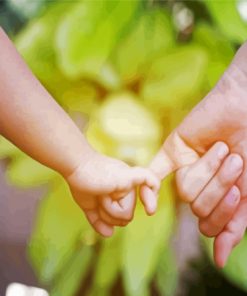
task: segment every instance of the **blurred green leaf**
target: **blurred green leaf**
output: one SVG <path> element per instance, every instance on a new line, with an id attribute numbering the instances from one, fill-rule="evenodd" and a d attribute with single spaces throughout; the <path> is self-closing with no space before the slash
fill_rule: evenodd
<path id="1" fill-rule="evenodd" d="M 23 155 L 23 152 L 13 144 L 5 138 L 1 136 L 0 139 L 0 159 L 1 159 L 9 157 L 14 157 L 18 155 Z"/>
<path id="2" fill-rule="evenodd" d="M 16 45 L 34 73 L 49 91 L 74 119 L 84 120 L 82 114 L 90 117 L 87 133 L 89 141 L 99 151 L 124 160 L 132 164 L 146 165 L 160 146 L 162 135 L 178 124 L 193 105 L 213 86 L 232 58 L 234 51 L 233 45 L 229 40 L 240 43 L 246 38 L 246 24 L 241 19 L 233 1 L 207 1 L 206 4 L 214 20 L 218 25 L 218 29 L 208 24 L 196 22 L 193 36 L 186 46 L 177 46 L 169 14 L 163 6 L 143 5 L 143 0 L 125 1 L 81 1 L 61 1 L 50 3 L 43 15 L 30 21 L 15 39 Z M 62 180 L 54 178 L 54 172 L 32 160 L 7 140 L 0 138 L 0 158 L 11 157 L 13 161 L 7 171 L 10 180 L 19 186 L 34 186 L 48 182 L 52 183 L 52 187 L 47 197 L 42 201 L 37 221 L 30 245 L 30 256 L 40 280 L 51 287 L 51 296 L 73 296 L 86 275 L 94 253 L 92 246 L 96 239 L 94 232 L 89 227 L 81 211 L 74 202 L 67 186 Z M 92 271 L 92 286 L 88 291 L 90 296 L 108 296 L 120 272 L 123 277 L 125 290 L 128 296 L 144 296 L 150 294 L 150 283 L 154 278 L 154 283 L 161 295 L 174 295 L 177 279 L 177 273 L 172 252 L 167 244 L 175 217 L 173 194 L 169 179 L 162 185 L 160 206 L 157 215 L 147 218 L 142 209 L 137 208 L 135 220 L 126 229 L 118 231 L 114 237 L 108 240 L 103 240 L 98 252 L 98 260 Z M 232 281 L 246 289 L 244 278 L 244 246 L 241 254 L 234 255 L 224 272 Z M 125 84 L 132 92 L 118 90 Z M 162 128 L 159 119 L 165 124 Z"/>
<path id="3" fill-rule="evenodd" d="M 126 229 L 124 236 L 122 252 L 122 256 L 123 272 L 125 288 L 128 296 L 139 296 L 148 295 L 148 286 L 154 274 L 157 267 L 162 250 L 166 245 L 171 234 L 175 215 L 174 208 L 174 204 L 173 200 L 174 196 L 171 186 L 171 179 L 169 178 L 163 182 L 160 192 L 160 200 L 157 213 L 153 216 L 149 217 L 144 213 L 143 209 L 137 208 L 134 220 Z"/>
<path id="4" fill-rule="evenodd" d="M 115 232 L 113 237 L 102 241 L 102 247 L 100 251 L 99 258 L 97 262 L 92 289 L 90 295 L 97 296 L 110 295 L 110 291 L 114 282 L 116 279 L 121 268 L 121 260 L 120 256 L 121 252 L 122 236 L 121 237 L 122 231 L 120 230 Z"/>
<path id="5" fill-rule="evenodd" d="M 220 270 L 227 278 L 227 279 L 233 283 L 241 289 L 245 291 L 247 291 L 247 280 L 246 282 L 247 267 L 246 263 L 247 259 L 247 235 L 245 235 L 241 242 L 234 248 L 228 260 L 227 264 L 224 268 Z M 203 238 L 203 240 L 204 244 L 212 262 L 213 262 L 213 239 L 209 239 Z"/>
<path id="6" fill-rule="evenodd" d="M 151 10 L 146 10 L 136 22 L 134 25 L 132 30 L 116 49 L 113 55 L 113 62 L 115 65 L 123 80 L 127 81 L 131 81 L 143 75 L 147 69 L 148 62 L 153 59 L 154 55 L 160 52 L 165 52 L 166 50 L 174 45 L 174 34 L 170 17 L 167 11 L 163 9 L 153 9 Z"/>
<path id="7" fill-rule="evenodd" d="M 184 107 L 188 108 L 193 106 L 194 101 L 191 99 L 201 90 L 208 62 L 208 57 L 206 51 L 201 47 L 192 44 L 178 48 L 169 54 L 155 59 L 152 64 L 143 83 L 141 91 L 141 95 L 147 103 L 155 109 L 160 110 L 160 108 L 179 108 L 183 109 Z"/>
<path id="8" fill-rule="evenodd" d="M 71 83 L 67 88 L 62 90 L 58 100 L 61 105 L 66 109 L 70 111 L 80 112 L 84 114 L 85 115 L 90 115 L 97 107 L 99 103 L 99 94 L 97 90 L 93 84 L 87 81 L 74 81 L 76 82 L 71 82 Z"/>
<path id="9" fill-rule="evenodd" d="M 33 187 L 41 185 L 46 183 L 50 180 L 56 176 L 56 172 L 39 163 L 28 156 L 13 144 L 2 136 L 0 139 L 0 159 L 9 157 L 13 159 L 8 166 L 6 171 L 6 175 L 9 181 L 13 184 L 22 187 Z"/>
<path id="10" fill-rule="evenodd" d="M 110 62 L 108 59 L 107 62 L 103 64 L 98 75 L 94 77 L 95 81 L 96 81 L 106 89 L 106 90 L 111 91 L 115 91 L 120 89 L 122 85 L 121 79 L 115 68 Z"/>
<path id="11" fill-rule="evenodd" d="M 75 91 L 80 89 L 79 82 L 69 81 L 59 69 L 58 69 L 56 61 L 56 54 L 54 49 L 55 35 L 59 21 L 63 16 L 74 4 L 70 2 L 60 2 L 49 6 L 49 7 L 42 16 L 30 21 L 27 25 L 15 38 L 15 44 L 18 50 L 21 54 L 34 73 L 47 89 L 60 103 L 64 103 L 65 97 L 67 98 L 69 93 L 74 92 L 76 96 L 82 96 L 82 94 Z"/>
<path id="12" fill-rule="evenodd" d="M 80 80 L 69 80 L 58 68 L 56 62 L 56 54 L 54 48 L 55 33 L 60 20 L 67 11 L 75 4 L 68 2 L 59 3 L 51 5 L 44 15 L 30 22 L 24 30 L 16 37 L 15 42 L 18 49 L 34 73 L 41 81 L 47 89 L 62 106 L 73 111 L 78 111 L 83 113 L 89 115 L 95 107 L 97 103 L 98 94 L 96 88 L 92 83 Z"/>
<path id="13" fill-rule="evenodd" d="M 175 255 L 173 251 L 169 245 L 162 251 L 162 253 L 160 257 L 156 275 L 155 282 L 161 296 L 171 296 L 175 295 L 176 290 L 178 283 L 178 268 L 177 270 Z"/>
<path id="14" fill-rule="evenodd" d="M 233 41 L 240 44 L 247 40 L 247 24 L 241 17 L 237 9 L 237 0 L 217 1 L 206 1 L 204 0 L 205 4 L 210 12 L 211 16 L 222 32 L 229 38 Z"/>
<path id="15" fill-rule="evenodd" d="M 247 260 L 247 237 L 246 234 L 240 243 L 233 251 L 225 268 L 222 270 L 225 275 L 230 280 L 235 284 L 239 286 L 243 290 L 247 291 L 247 282 L 246 280 L 247 268 L 246 264 Z"/>
<path id="16" fill-rule="evenodd" d="M 8 179 L 11 183 L 20 187 L 33 187 L 41 185 L 46 183 L 56 176 L 56 172 L 45 166 L 36 161 L 24 154 L 20 157 L 16 157 L 8 167 L 6 173 Z"/>
<path id="17" fill-rule="evenodd" d="M 59 64 L 64 73 L 71 77 L 77 77 L 83 74 L 93 77 L 98 76 L 107 58 L 120 38 L 122 31 L 134 15 L 139 4 L 139 0 L 127 1 L 116 1 L 98 0 L 96 6 L 94 1 L 86 1 L 79 3 L 71 10 L 67 14 L 59 26 L 56 39 L 56 46 Z"/>
<path id="18" fill-rule="evenodd" d="M 29 19 L 33 17 L 42 9 L 44 5 L 46 0 L 34 0 L 36 1 L 30 0 L 6 0 L 8 7 L 16 13 L 16 14 L 25 19 Z"/>
<path id="19" fill-rule="evenodd" d="M 77 242 L 81 239 L 82 235 L 86 237 L 91 230 L 85 218 L 84 217 L 82 212 L 72 199 L 68 186 L 60 179 L 54 182 L 52 189 L 47 196 L 42 202 L 40 207 L 36 224 L 32 237 L 29 251 L 33 265 L 41 281 L 48 284 L 52 282 L 57 274 L 65 267 L 67 262 L 73 257 Z"/>
<path id="20" fill-rule="evenodd" d="M 209 57 L 208 69 L 206 74 L 210 88 L 212 88 L 219 79 L 231 61 L 234 55 L 234 48 L 230 41 L 226 38 L 216 29 L 210 26 L 205 23 L 199 23 L 195 29 L 193 35 L 195 41 L 199 44 L 203 46 L 207 49 Z"/>
<path id="21" fill-rule="evenodd" d="M 91 248 L 87 246 L 80 246 L 79 250 L 75 250 L 72 257 L 70 261 L 60 272 L 61 276 L 55 280 L 55 283 L 52 289 L 51 288 L 50 296 L 74 296 L 81 284 L 83 279 L 85 276 L 89 266 L 93 253 Z"/>
<path id="22" fill-rule="evenodd" d="M 152 113 L 139 102 L 134 94 L 127 92 L 121 92 L 109 96 L 93 116 L 89 122 L 86 134 L 89 141 L 95 148 L 101 152 L 124 160 L 134 164 L 144 165 L 149 162 L 159 147 L 161 139 L 161 128 L 159 124 L 155 119 Z"/>
<path id="23" fill-rule="evenodd" d="M 72 4 L 68 2 L 64 3 L 58 3 L 55 5 L 51 5 L 44 15 L 40 17 L 29 22 L 25 28 L 16 36 L 15 40 L 15 44 L 18 50 L 22 55 L 25 60 L 31 68 L 35 75 L 37 75 L 40 80 L 46 84 L 50 80 L 59 79 L 55 76 L 61 76 L 61 75 L 56 67 L 55 62 L 56 61 L 54 49 L 54 35 L 57 28 L 58 22 L 63 15 L 70 8 Z"/>

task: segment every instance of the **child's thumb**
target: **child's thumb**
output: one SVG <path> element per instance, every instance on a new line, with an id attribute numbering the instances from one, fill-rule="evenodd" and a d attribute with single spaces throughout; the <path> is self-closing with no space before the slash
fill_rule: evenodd
<path id="1" fill-rule="evenodd" d="M 173 131 L 168 137 L 157 154 L 156 155 L 150 164 L 149 167 L 161 181 L 163 179 L 171 173 L 182 167 L 186 166 L 193 163 L 198 160 L 198 155 L 195 150 L 194 150 L 186 144 L 176 131 Z"/>

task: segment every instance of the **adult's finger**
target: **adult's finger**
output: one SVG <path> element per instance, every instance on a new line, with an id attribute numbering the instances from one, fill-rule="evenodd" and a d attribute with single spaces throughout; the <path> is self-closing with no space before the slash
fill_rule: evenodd
<path id="1" fill-rule="evenodd" d="M 178 133 L 175 131 L 168 137 L 159 151 L 150 164 L 149 167 L 161 181 L 163 179 L 167 176 L 174 171 L 182 167 L 186 166 L 195 162 L 199 157 L 197 153 L 185 143 Z"/>
<path id="2" fill-rule="evenodd" d="M 221 268 L 225 265 L 230 254 L 232 250 L 241 240 L 244 236 L 247 224 L 247 199 L 243 198 L 240 202 L 239 206 L 232 219 L 227 225 L 223 231 L 217 236 L 214 242 L 214 259 L 217 266 Z"/>
<path id="3" fill-rule="evenodd" d="M 241 175 L 243 167 L 243 161 L 241 157 L 237 154 L 230 154 L 226 159 L 221 167 L 215 176 L 208 184 L 205 188 L 199 195 L 196 200 L 192 203 L 191 207 L 196 216 L 200 218 L 204 218 L 208 216 L 214 209 L 219 202 L 225 195 L 228 191 L 234 184 L 239 176 Z"/>
<path id="4" fill-rule="evenodd" d="M 96 211 L 98 210 L 91 210 L 89 211 L 85 211 L 85 214 L 89 222 L 96 232 L 105 237 L 110 237 L 112 236 L 114 232 L 114 228 L 113 226 L 108 224 L 101 220 L 98 212 Z"/>
<path id="5" fill-rule="evenodd" d="M 222 142 L 218 142 L 210 148 L 207 153 L 206 153 L 197 161 L 193 164 L 189 166 L 183 168 L 179 170 L 176 175 L 176 180 L 179 196 L 186 202 L 193 202 L 203 190 L 216 173 L 220 167 L 224 159 L 227 155 L 229 151 L 228 146 Z"/>
<path id="6" fill-rule="evenodd" d="M 199 219 L 199 228 L 202 234 L 209 237 L 213 237 L 217 235 L 223 230 L 226 225 L 231 219 L 235 212 L 239 204 L 241 195 L 239 190 L 237 186 L 233 186 L 230 190 L 217 206 L 213 212 L 207 217 L 202 219 Z"/>

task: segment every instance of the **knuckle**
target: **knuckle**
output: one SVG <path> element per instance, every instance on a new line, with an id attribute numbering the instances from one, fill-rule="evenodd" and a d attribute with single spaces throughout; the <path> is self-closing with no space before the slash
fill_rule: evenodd
<path id="1" fill-rule="evenodd" d="M 220 162 L 221 161 L 217 158 L 218 159 L 211 159 L 206 162 L 205 167 L 206 165 L 206 170 L 209 172 L 214 172 L 218 169 Z"/>
<path id="2" fill-rule="evenodd" d="M 203 235 L 207 236 L 208 230 L 207 225 L 203 222 L 199 221 L 198 226 L 199 230 Z"/>
<path id="3" fill-rule="evenodd" d="M 129 222 L 125 221 L 120 221 L 119 224 L 120 228 L 121 227 L 127 226 Z"/>
<path id="4" fill-rule="evenodd" d="M 118 226 L 122 227 L 127 225 L 128 223 L 128 222 L 121 220 L 115 220 L 113 224 L 115 225 L 113 226 Z"/>
<path id="5" fill-rule="evenodd" d="M 214 236 L 211 230 L 210 229 L 209 224 L 204 221 L 199 221 L 199 226 L 198 224 L 199 230 L 204 236 L 208 237 L 212 237 Z"/>
<path id="6" fill-rule="evenodd" d="M 99 213 L 100 219 L 101 219 L 107 223 L 109 224 L 113 224 L 113 218 L 111 218 L 103 211 L 99 211 Z"/>
<path id="7" fill-rule="evenodd" d="M 193 199 L 191 195 L 190 196 L 190 191 L 188 187 L 186 186 L 185 182 L 181 182 L 179 186 L 177 186 L 178 192 L 181 199 L 185 202 L 190 203 Z"/>
<path id="8" fill-rule="evenodd" d="M 117 218 L 122 220 L 127 221 L 129 222 L 133 220 L 134 213 L 132 212 L 134 212 L 133 208 L 132 208 L 126 207 L 128 208 L 120 208 L 118 211 L 118 213 L 116 213 L 115 218 Z"/>
<path id="9" fill-rule="evenodd" d="M 239 227 L 237 222 L 233 220 L 229 222 L 227 226 L 228 230 L 232 233 L 237 233 L 239 231 Z"/>
<path id="10" fill-rule="evenodd" d="M 191 183 L 191 179 L 190 172 L 188 167 L 181 169 L 176 173 L 176 183 L 177 191 L 182 201 L 187 202 L 185 203 L 190 203 L 194 201 L 196 196 L 195 195 L 192 188 L 193 188 L 193 185 Z"/>
<path id="11" fill-rule="evenodd" d="M 223 171 L 218 175 L 217 179 L 218 177 L 218 181 L 221 187 L 225 187 L 230 185 L 232 180 L 231 181 L 231 177 L 227 171 L 225 171 L 227 172 Z"/>
<path id="12" fill-rule="evenodd" d="M 210 212 L 207 207 L 204 206 L 195 201 L 196 202 L 192 203 L 191 208 L 193 213 L 199 218 L 203 219 L 207 217 L 210 213 Z"/>
<path id="13" fill-rule="evenodd" d="M 125 221 L 131 222 L 132 221 L 134 217 L 134 213 L 132 211 L 127 213 L 126 212 Z"/>
<path id="14" fill-rule="evenodd" d="M 199 220 L 199 229 L 201 233 L 210 238 L 214 237 L 218 235 L 221 229 L 215 224 L 210 220 L 210 221 L 206 219 L 207 220 Z"/>

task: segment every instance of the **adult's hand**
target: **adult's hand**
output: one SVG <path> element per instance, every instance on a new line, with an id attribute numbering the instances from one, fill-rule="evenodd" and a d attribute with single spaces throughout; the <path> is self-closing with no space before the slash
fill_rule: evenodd
<path id="1" fill-rule="evenodd" d="M 242 174 L 236 184 L 240 190 L 242 199 L 232 219 L 221 233 L 215 238 L 215 258 L 218 265 L 223 266 L 233 247 L 240 242 L 245 232 L 247 224 L 247 125 L 247 42 L 238 51 L 231 64 L 215 87 L 190 113 L 166 140 L 161 149 L 149 167 L 162 179 L 171 172 L 196 160 L 199 155 L 204 154 L 216 141 L 223 141 L 228 145 L 230 152 L 239 154 L 244 159 L 244 169 Z M 225 187 L 223 178 L 219 187 Z"/>

